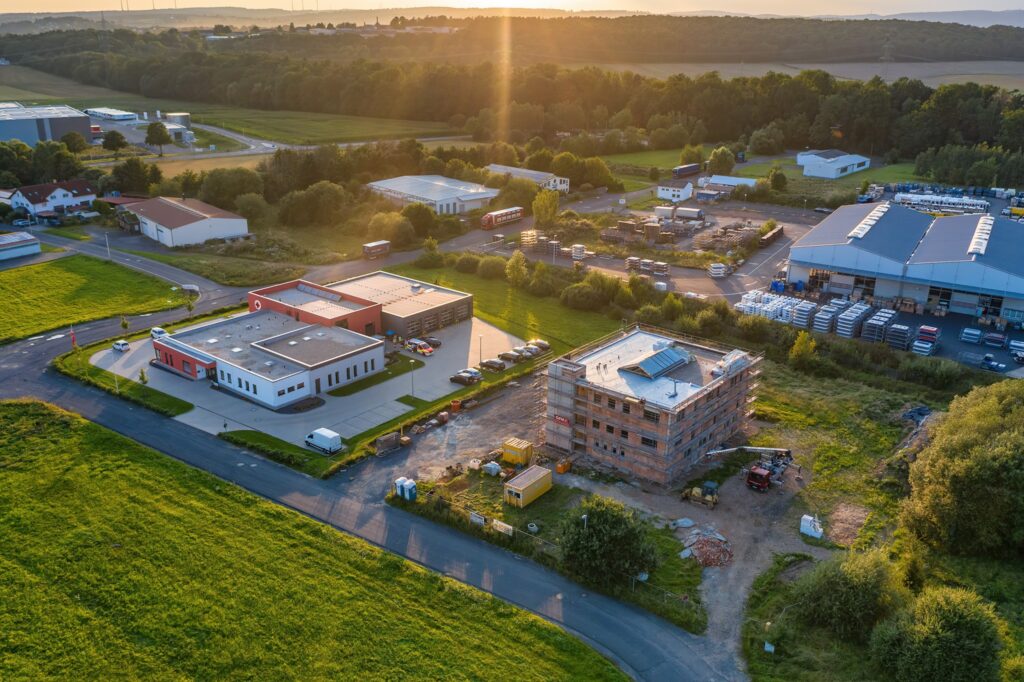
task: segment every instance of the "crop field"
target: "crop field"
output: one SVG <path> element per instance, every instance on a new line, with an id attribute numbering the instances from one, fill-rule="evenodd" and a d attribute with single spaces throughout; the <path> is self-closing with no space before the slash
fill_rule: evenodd
<path id="1" fill-rule="evenodd" d="M 574 638 L 541 619 L 271 503 L 56 408 L 32 401 L 0 403 L 0 508 L 8 510 L 0 519 L 5 548 L 0 558 L 0 627 L 6 636 L 0 674 L 4 679 L 77 678 L 187 679 L 206 678 L 312 679 L 391 678 L 399 664 L 403 675 L 413 679 L 485 679 L 496 673 L 518 679 L 626 679 L 607 661 Z"/>
<path id="2" fill-rule="evenodd" d="M 0 314 L 0 343 L 62 327 L 120 314 L 130 315 L 175 307 L 182 304 L 180 294 L 172 291 L 169 283 L 113 263 L 79 255 L 75 255 L 39 264 L 26 266 L 0 272 L 0 296 L 7 302 Z"/>
<path id="3" fill-rule="evenodd" d="M 133 111 L 178 110 L 191 112 L 196 122 L 224 127 L 244 134 L 289 144 L 312 144 L 369 139 L 443 134 L 449 129 L 445 123 L 400 120 L 288 111 L 268 111 L 219 105 L 152 98 L 79 83 L 72 80 L 20 66 L 8 66 L 0 70 L 0 100 L 16 100 L 25 103 L 50 103 L 58 101 L 80 108 L 95 106 L 107 106 Z"/>
<path id="4" fill-rule="evenodd" d="M 663 79 L 676 74 L 683 74 L 693 77 L 716 70 L 724 79 L 761 76 L 770 71 L 793 75 L 803 70 L 816 69 L 827 71 L 840 79 L 857 80 L 868 80 L 877 75 L 890 82 L 902 77 L 922 80 L 925 84 L 934 87 L 947 83 L 973 82 L 996 85 L 1012 89 L 1024 88 L 1024 73 L 1019 62 L 1005 61 L 978 61 L 974 62 L 886 62 L 797 64 L 783 63 L 603 63 L 594 65 L 602 68 L 615 71 L 631 71 L 640 75 Z"/>
<path id="5" fill-rule="evenodd" d="M 191 170 L 198 173 L 218 168 L 249 168 L 254 169 L 262 161 L 269 158 L 271 154 L 245 154 L 247 155 L 220 156 L 205 158 L 201 157 L 184 159 L 178 159 L 171 157 L 165 157 L 161 160 L 153 160 L 159 166 L 165 177 L 172 177 L 187 170 Z"/>

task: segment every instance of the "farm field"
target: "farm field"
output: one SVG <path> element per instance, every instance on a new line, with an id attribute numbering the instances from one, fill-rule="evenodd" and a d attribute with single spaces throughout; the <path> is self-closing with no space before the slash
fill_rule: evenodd
<path id="1" fill-rule="evenodd" d="M 625 676 L 584 644 L 541 619 L 257 497 L 52 406 L 34 402 L 0 402 L 0 507 L 18 512 L 0 519 L 6 548 L 0 561 L 6 579 L 0 589 L 0 620 L 8 643 L 0 671 L 9 679 L 68 677 L 115 678 L 387 678 L 401 660 L 403 674 L 418 679 L 488 678 L 497 669 L 516 678 L 618 680 Z"/>
<path id="2" fill-rule="evenodd" d="M 601 68 L 617 71 L 631 71 L 640 75 L 663 79 L 676 74 L 684 74 L 693 77 L 715 70 L 724 78 L 761 76 L 770 71 L 793 75 L 803 70 L 818 69 L 826 71 L 841 79 L 868 80 L 877 75 L 890 82 L 902 77 L 921 80 L 931 88 L 947 83 L 973 82 L 996 85 L 1009 88 L 1024 88 L 1024 73 L 1019 62 L 1007 61 L 973 61 L 969 62 L 886 62 L 797 64 L 783 63 L 606 63 L 592 64 Z"/>
<path id="3" fill-rule="evenodd" d="M 159 166 L 165 177 L 172 177 L 190 169 L 197 173 L 218 168 L 254 168 L 262 161 L 270 157 L 270 154 L 247 154 L 245 155 L 219 156 L 206 158 L 200 157 L 181 159 L 170 157 L 153 161 Z"/>
<path id="4" fill-rule="evenodd" d="M 134 111 L 175 110 L 192 112 L 194 121 L 223 127 L 257 137 L 289 144 L 311 144 L 381 138 L 444 134 L 448 129 L 447 124 L 436 122 L 408 121 L 304 112 L 256 110 L 220 105 L 151 98 L 90 85 L 20 66 L 8 66 L 0 70 L 0 100 L 16 100 L 26 103 L 48 103 L 59 101 L 75 107 L 106 106 Z"/>
<path id="5" fill-rule="evenodd" d="M 181 295 L 171 290 L 169 283 L 115 264 L 79 254 L 39 264 L 26 266 L 0 272 L 0 294 L 7 303 L 0 315 L 0 343 L 70 325 L 120 314 L 135 314 L 176 307 L 182 304 Z"/>

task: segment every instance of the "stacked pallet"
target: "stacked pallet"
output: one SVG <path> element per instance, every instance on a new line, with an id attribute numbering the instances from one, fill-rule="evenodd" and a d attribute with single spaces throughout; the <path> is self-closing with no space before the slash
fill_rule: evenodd
<path id="1" fill-rule="evenodd" d="M 806 329 L 810 326 L 812 316 L 817 308 L 816 304 L 807 301 L 803 301 L 793 308 L 791 324 L 794 326 Z"/>
<path id="2" fill-rule="evenodd" d="M 909 348 L 911 340 L 911 331 L 909 326 L 900 324 L 893 324 L 888 329 L 886 333 L 886 341 L 890 347 L 904 351 Z"/>
<path id="3" fill-rule="evenodd" d="M 862 326 L 864 321 L 871 313 L 871 306 L 862 302 L 858 302 L 844 311 L 838 316 L 836 326 L 836 332 L 839 336 L 850 339 L 855 338 L 860 335 Z"/>
<path id="4" fill-rule="evenodd" d="M 976 344 L 980 344 L 982 340 L 982 332 L 980 329 L 972 328 L 965 328 L 961 331 L 960 340 L 966 342 Z"/>
<path id="5" fill-rule="evenodd" d="M 919 326 L 917 336 L 911 346 L 911 351 L 918 355 L 927 356 L 934 354 L 939 342 L 940 330 L 934 326 L 924 325 Z"/>
<path id="6" fill-rule="evenodd" d="M 801 303 L 801 299 L 762 291 L 746 292 L 734 307 L 740 312 L 751 315 L 755 315 L 789 324 L 792 319 L 792 310 Z"/>
<path id="7" fill-rule="evenodd" d="M 812 323 L 812 330 L 824 333 L 830 333 L 834 331 L 836 322 L 836 318 L 840 311 L 834 306 L 830 304 L 823 307 L 813 314 Z"/>
<path id="8" fill-rule="evenodd" d="M 888 309 L 884 309 L 877 312 L 863 324 L 861 338 L 867 341 L 880 343 L 886 341 L 887 333 L 890 327 L 894 324 L 898 314 L 895 310 Z"/>

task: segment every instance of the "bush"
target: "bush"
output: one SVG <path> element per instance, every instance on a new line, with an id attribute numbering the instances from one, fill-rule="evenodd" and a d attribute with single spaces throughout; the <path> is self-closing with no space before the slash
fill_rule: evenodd
<path id="1" fill-rule="evenodd" d="M 478 267 L 477 273 L 484 279 L 504 279 L 506 263 L 505 259 L 498 256 L 489 256 L 482 259 Z"/>
<path id="2" fill-rule="evenodd" d="M 578 310 L 589 311 L 598 311 L 605 307 L 607 300 L 602 293 L 586 282 L 577 283 L 565 288 L 562 292 L 560 299 L 562 303 L 568 307 Z"/>
<path id="3" fill-rule="evenodd" d="M 635 512 L 616 501 L 598 496 L 590 496 L 564 518 L 561 529 L 562 541 L 562 559 L 566 572 L 583 582 L 602 587 L 608 587 L 628 583 L 630 577 L 652 571 L 657 565 L 657 551 L 647 534 L 646 528 Z"/>
<path id="4" fill-rule="evenodd" d="M 636 321 L 643 324 L 656 325 L 662 321 L 661 308 L 653 304 L 646 304 L 637 309 L 635 317 Z"/>
<path id="5" fill-rule="evenodd" d="M 918 596 L 911 609 L 877 626 L 871 636 L 871 655 L 879 668 L 888 671 L 892 678 L 901 682 L 930 682 L 937 679 L 946 682 L 998 682 L 1000 678 L 1000 654 L 1003 644 L 999 624 L 993 608 L 972 591 L 945 587 L 928 588 Z"/>
<path id="6" fill-rule="evenodd" d="M 759 343 L 764 341 L 768 338 L 769 332 L 769 321 L 765 318 L 758 316 L 748 315 L 744 315 L 739 317 L 737 324 L 740 333 L 743 338 L 752 342 Z"/>
<path id="7" fill-rule="evenodd" d="M 722 328 L 721 318 L 712 309 L 706 309 L 697 314 L 696 319 L 696 323 L 700 332 L 700 335 L 713 338 L 721 334 Z"/>
<path id="8" fill-rule="evenodd" d="M 472 254 L 467 253 L 459 256 L 454 268 L 460 272 L 469 273 L 477 273 L 480 263 L 480 258 Z"/>
<path id="9" fill-rule="evenodd" d="M 795 368 L 804 371 L 813 369 L 817 359 L 816 353 L 817 343 L 808 331 L 800 331 L 791 348 L 788 356 L 789 364 Z"/>
<path id="10" fill-rule="evenodd" d="M 875 624 L 895 611 L 906 596 L 906 590 L 895 577 L 890 563 L 883 550 L 878 549 L 867 552 L 835 556 L 817 565 L 813 570 L 801 577 L 793 589 L 802 617 L 807 622 L 825 627 L 843 639 L 867 640 Z"/>
<path id="11" fill-rule="evenodd" d="M 930 440 L 910 466 L 911 495 L 904 503 L 901 520 L 909 530 L 933 547 L 952 553 L 982 556 L 1020 556 L 1024 551 L 1024 383 L 1017 380 L 1006 380 L 989 386 L 975 388 L 966 395 L 955 398 L 946 414 L 932 431 Z"/>

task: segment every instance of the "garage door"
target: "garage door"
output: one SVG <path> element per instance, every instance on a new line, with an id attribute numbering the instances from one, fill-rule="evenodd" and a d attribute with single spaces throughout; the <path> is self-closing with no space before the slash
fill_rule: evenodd
<path id="1" fill-rule="evenodd" d="M 949 307 L 950 311 L 960 313 L 972 315 L 976 314 L 979 301 L 979 296 L 975 294 L 969 294 L 958 292 L 953 292 L 951 296 Z"/>
<path id="2" fill-rule="evenodd" d="M 829 291 L 832 292 L 842 294 L 848 294 L 853 291 L 854 277 L 852 276 L 836 274 L 832 274 L 829 283 Z"/>

